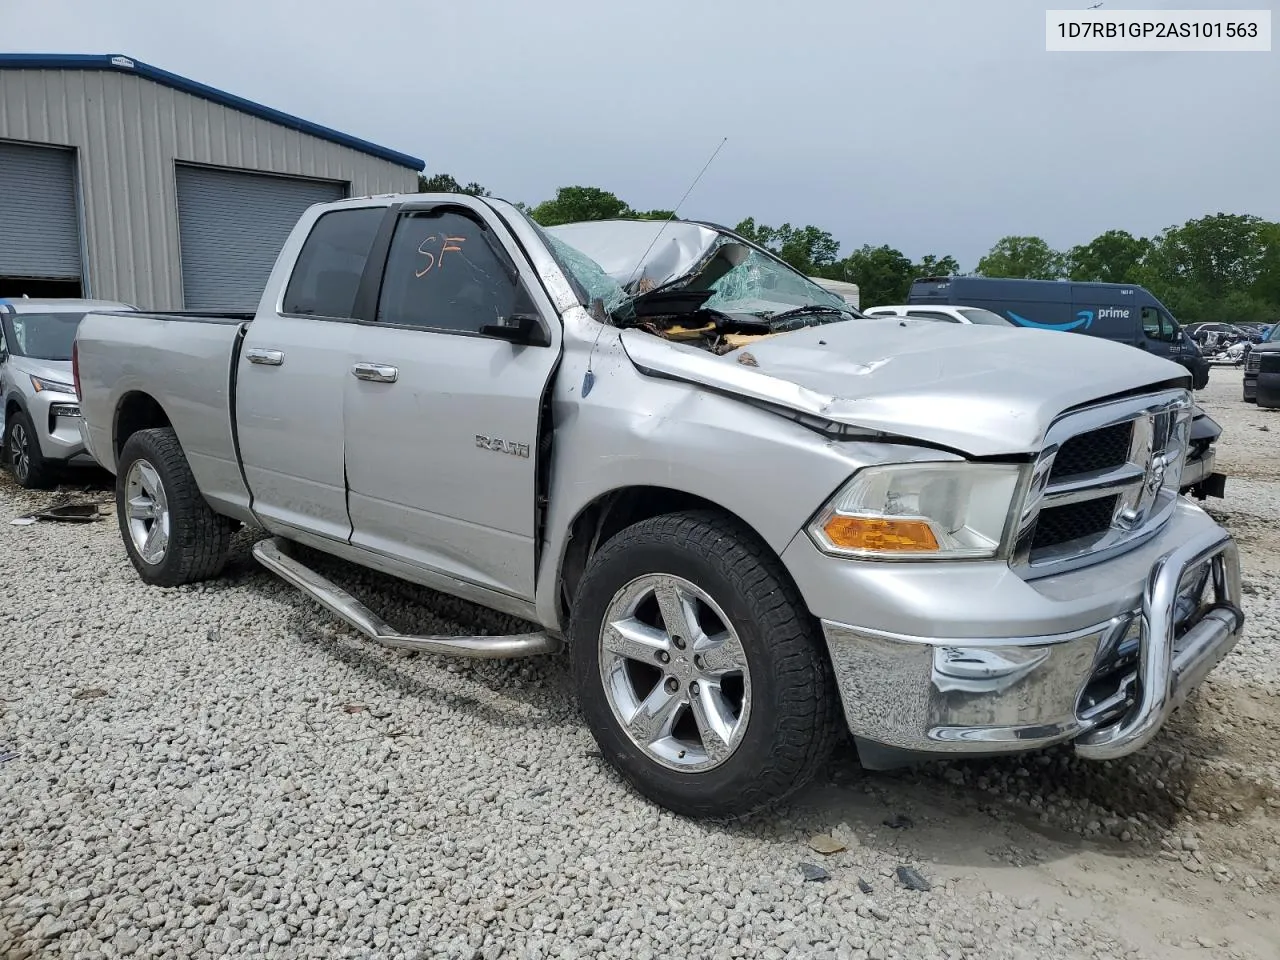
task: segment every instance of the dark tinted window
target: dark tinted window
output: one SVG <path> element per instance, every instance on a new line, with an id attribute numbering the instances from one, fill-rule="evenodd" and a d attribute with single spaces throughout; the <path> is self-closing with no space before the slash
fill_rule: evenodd
<path id="1" fill-rule="evenodd" d="M 379 225 L 386 211 L 382 206 L 329 212 L 319 217 L 305 241 L 289 282 L 283 303 L 284 313 L 341 318 L 351 318 L 360 280 Z"/>
<path id="2" fill-rule="evenodd" d="M 912 309 L 907 311 L 907 316 L 914 318 L 931 320 L 952 323 L 959 323 L 960 321 L 954 317 L 948 314 L 924 310 L 916 310 Z"/>
<path id="3" fill-rule="evenodd" d="M 502 323 L 515 312 L 519 285 L 514 266 L 495 248 L 498 242 L 479 222 L 455 210 L 403 214 L 396 226 L 384 275 L 377 315 L 378 322 L 475 333 L 484 325 Z"/>

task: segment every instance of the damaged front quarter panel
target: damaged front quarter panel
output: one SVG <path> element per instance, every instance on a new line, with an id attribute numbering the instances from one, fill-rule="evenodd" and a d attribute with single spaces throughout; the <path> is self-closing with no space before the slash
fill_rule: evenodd
<path id="1" fill-rule="evenodd" d="M 638 331 L 623 330 L 620 335 L 620 342 L 628 357 L 640 372 L 648 376 L 676 380 L 736 396 L 769 407 L 801 415 L 800 421 L 837 430 L 846 439 L 910 439 L 841 419 L 841 407 L 848 404 L 849 400 L 809 389 L 796 383 L 769 376 L 753 353 L 740 349 L 726 357 Z M 879 360 L 859 366 L 868 374 L 888 360 Z"/>

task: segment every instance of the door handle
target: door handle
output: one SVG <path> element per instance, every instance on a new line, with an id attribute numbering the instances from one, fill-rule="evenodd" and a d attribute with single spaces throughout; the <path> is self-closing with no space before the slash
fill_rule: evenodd
<path id="1" fill-rule="evenodd" d="M 246 355 L 249 361 L 256 364 L 278 366 L 282 365 L 284 360 L 284 355 L 283 351 L 270 349 L 254 348 L 246 349 Z"/>
<path id="2" fill-rule="evenodd" d="M 395 366 L 373 363 L 357 363 L 352 368 L 352 373 L 356 378 L 367 381 L 393 383 L 398 379 L 398 370 Z"/>

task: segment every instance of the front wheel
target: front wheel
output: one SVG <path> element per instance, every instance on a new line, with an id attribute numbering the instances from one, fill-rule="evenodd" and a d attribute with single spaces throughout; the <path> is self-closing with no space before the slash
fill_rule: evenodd
<path id="1" fill-rule="evenodd" d="M 681 815 L 738 818 L 781 800 L 808 782 L 826 761 L 841 730 L 836 692 L 820 631 L 776 557 L 745 528 L 712 512 L 688 512 L 657 517 L 632 525 L 609 541 L 590 561 L 578 589 L 568 630 L 580 705 L 602 753 L 640 793 Z"/>
<path id="2" fill-rule="evenodd" d="M 170 428 L 155 428 L 136 432 L 126 441 L 117 466 L 116 487 L 116 510 L 122 538 L 130 559 L 143 581 L 156 586 L 176 586 L 214 577 L 222 571 L 228 553 L 232 523 L 212 510 L 198 488 L 175 432 Z"/>
<path id="3" fill-rule="evenodd" d="M 21 487 L 28 489 L 45 489 L 52 485 L 54 478 L 53 466 L 42 454 L 34 425 L 29 415 L 24 410 L 16 410 L 8 426 L 5 435 L 3 447 L 6 461 L 15 480 Z"/>

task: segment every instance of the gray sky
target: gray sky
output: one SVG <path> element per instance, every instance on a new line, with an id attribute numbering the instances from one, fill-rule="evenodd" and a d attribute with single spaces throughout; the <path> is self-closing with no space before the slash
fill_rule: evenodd
<path id="1" fill-rule="evenodd" d="M 680 213 L 732 224 L 749 215 L 764 223 L 815 224 L 832 232 L 844 253 L 864 243 L 888 243 L 912 255 L 953 253 L 967 270 L 1003 234 L 1032 233 L 1065 248 L 1115 226 L 1145 235 L 1192 217 L 1222 211 L 1280 219 L 1280 51 L 1234 54 L 1051 54 L 1044 52 L 1045 8 L 1085 8 L 1089 2 L 1015 0 L 646 0 L 639 2 L 499 0 L 230 0 L 198 5 L 168 0 L 0 0 L 0 37 L 9 52 L 119 53 L 427 160 L 429 170 L 481 182 L 502 197 L 536 203 L 568 183 L 602 186 L 639 208 L 672 207 L 723 136 L 729 141 Z M 1193 0 L 1177 7 L 1266 9 L 1275 0 Z M 1120 0 L 1106 7 L 1174 10 L 1172 3 Z"/>

